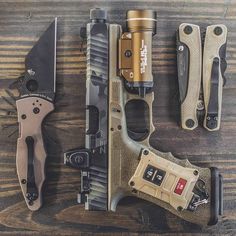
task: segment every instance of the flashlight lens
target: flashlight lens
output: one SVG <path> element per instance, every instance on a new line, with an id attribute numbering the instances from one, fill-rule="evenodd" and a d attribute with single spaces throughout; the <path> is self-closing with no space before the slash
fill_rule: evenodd
<path id="1" fill-rule="evenodd" d="M 132 32 L 141 31 L 152 31 L 154 35 L 155 33 L 156 35 L 156 12 L 151 10 L 129 10 L 131 11 L 127 11 L 127 23 L 128 31 Z"/>

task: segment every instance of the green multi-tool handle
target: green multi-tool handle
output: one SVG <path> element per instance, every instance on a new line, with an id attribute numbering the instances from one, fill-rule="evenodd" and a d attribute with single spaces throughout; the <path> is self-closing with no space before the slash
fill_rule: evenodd
<path id="1" fill-rule="evenodd" d="M 198 125 L 198 121 L 197 112 L 199 100 L 199 96 L 201 85 L 202 56 L 202 50 L 201 41 L 200 30 L 199 26 L 191 24 L 183 23 L 179 27 L 177 34 L 177 51 L 178 69 L 179 89 L 181 105 L 181 124 L 182 128 L 191 130 L 195 129 Z"/>
<path id="2" fill-rule="evenodd" d="M 225 25 L 212 25 L 207 27 L 204 45 L 203 56 L 203 71 L 202 75 L 203 83 L 203 91 L 205 107 L 204 127 L 208 130 L 212 131 L 220 128 L 221 117 L 222 101 L 222 93 L 224 81 L 224 72 L 226 68 L 226 60 L 225 62 L 226 52 L 227 29 Z"/>
<path id="3" fill-rule="evenodd" d="M 198 126 L 201 115 L 205 113 L 203 125 L 208 131 L 213 131 L 220 129 L 221 112 L 223 81 L 224 74 L 226 67 L 226 60 L 225 62 L 227 29 L 225 25 L 212 25 L 207 27 L 203 48 L 203 61 L 202 58 L 202 50 L 201 35 L 199 26 L 187 23 L 183 23 L 179 27 L 177 34 L 177 54 L 178 76 L 179 88 L 181 107 L 181 125 L 183 129 L 193 130 Z"/>

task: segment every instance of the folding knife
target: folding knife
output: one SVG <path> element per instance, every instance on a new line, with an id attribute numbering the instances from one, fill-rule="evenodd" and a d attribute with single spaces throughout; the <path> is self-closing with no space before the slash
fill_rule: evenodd
<path id="1" fill-rule="evenodd" d="M 20 94 L 16 102 L 19 126 L 19 137 L 17 141 L 16 164 L 19 181 L 28 208 L 33 211 L 38 210 L 42 204 L 42 189 L 45 178 L 45 171 L 44 167 L 47 154 L 45 150 L 42 131 L 42 123 L 47 115 L 54 110 L 54 103 L 56 79 L 56 45 L 57 23 L 57 17 L 55 20 L 48 28 L 31 50 L 26 57 L 25 62 L 25 74 L 17 80 L 17 87 Z"/>
<path id="2" fill-rule="evenodd" d="M 177 37 L 177 57 L 178 73 L 179 89 L 181 105 L 181 126 L 185 129 L 192 130 L 197 127 L 202 114 L 205 114 L 203 120 L 203 126 L 210 131 L 218 130 L 220 128 L 222 93 L 224 81 L 224 73 L 226 69 L 226 48 L 227 28 L 223 25 L 212 25 L 207 27 L 204 43 L 203 52 L 203 61 L 202 58 L 202 44 L 200 27 L 196 25 L 184 23 L 179 26 Z"/>

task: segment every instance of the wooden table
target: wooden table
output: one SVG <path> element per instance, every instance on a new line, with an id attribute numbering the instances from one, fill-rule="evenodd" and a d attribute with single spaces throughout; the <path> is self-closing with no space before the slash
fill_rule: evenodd
<path id="1" fill-rule="evenodd" d="M 0 135 L 0 235 L 93 235 L 96 231 L 101 235 L 144 235 L 162 234 L 169 235 L 236 235 L 236 108 L 236 5 L 233 0 L 211 0 L 133 1 L 69 1 L 55 0 L 49 1 L 8 0 L 0 2 L 0 121 L 1 128 Z M 224 217 L 218 225 L 210 228 L 202 228 L 184 221 L 154 205 L 140 200 L 128 198 L 121 201 L 116 213 L 105 212 L 91 212 L 85 211 L 83 206 L 76 203 L 76 195 L 79 189 L 80 181 L 79 171 L 63 166 L 63 151 L 84 145 L 85 131 L 85 82 L 86 58 L 84 54 L 84 48 L 81 44 L 82 40 L 79 35 L 80 27 L 85 25 L 89 18 L 89 9 L 93 7 L 102 7 L 108 10 L 110 22 L 124 24 L 126 10 L 136 8 L 149 8 L 157 11 L 158 20 L 157 27 L 157 35 L 154 39 L 153 60 L 153 70 L 155 85 L 155 100 L 153 104 L 153 119 L 156 130 L 151 139 L 151 144 L 162 151 L 171 151 L 174 155 L 184 158 L 188 158 L 192 162 L 201 166 L 218 166 L 224 177 Z M 56 16 L 58 16 L 57 79 L 57 88 L 56 111 L 49 116 L 44 125 L 48 153 L 47 164 L 47 181 L 44 193 L 44 205 L 42 209 L 33 213 L 28 210 L 23 199 L 16 173 L 15 157 L 18 128 L 14 97 L 17 95 L 16 91 L 9 92 L 8 86 L 24 72 L 24 58 L 36 41 Z M 220 131 L 211 133 L 200 127 L 190 133 L 178 128 L 179 114 L 178 89 L 176 69 L 175 32 L 181 22 L 195 23 L 201 25 L 203 30 L 208 24 L 225 23 L 229 29 L 227 54 L 228 66 L 226 73 L 227 81 L 223 94 L 222 126 Z"/>

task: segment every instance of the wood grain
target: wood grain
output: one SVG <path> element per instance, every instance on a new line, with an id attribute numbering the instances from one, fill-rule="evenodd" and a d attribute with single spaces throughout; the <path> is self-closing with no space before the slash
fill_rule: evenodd
<path id="1" fill-rule="evenodd" d="M 94 235 L 95 231 L 99 235 L 236 235 L 236 147 L 235 142 L 236 126 L 236 2 L 232 0 L 204 0 L 120 1 L 97 1 L 85 0 L 79 1 L 73 0 L 69 1 L 55 0 L 49 1 L 21 0 L 0 1 L 0 128 L 0 235 Z M 93 7 L 102 7 L 108 9 L 110 21 L 124 25 L 125 13 L 128 9 L 138 8 L 140 9 L 149 8 L 157 11 L 158 20 L 157 34 L 154 39 L 153 52 L 153 70 L 155 85 L 155 100 L 153 104 L 153 119 L 156 130 L 151 139 L 152 145 L 162 151 L 170 151 L 177 156 L 190 159 L 193 163 L 203 166 L 209 166 L 213 165 L 219 167 L 224 177 L 224 194 L 225 215 L 219 225 L 209 228 L 204 228 L 185 222 L 160 208 L 149 203 L 137 199 L 129 198 L 122 200 L 116 213 L 106 212 L 88 212 L 80 205 L 75 202 L 80 183 L 79 172 L 63 165 L 63 151 L 84 145 L 85 117 L 85 80 L 86 58 L 84 52 L 85 46 L 79 36 L 80 27 L 85 25 L 89 18 L 89 9 Z M 44 207 L 38 212 L 30 213 L 25 204 L 16 175 L 15 157 L 18 128 L 14 96 L 17 96 L 17 91 L 9 91 L 8 86 L 24 72 L 24 59 L 31 48 L 56 15 L 58 19 L 57 93 L 56 104 L 56 111 L 47 118 L 44 128 L 48 154 L 47 163 L 47 181 L 44 194 Z M 227 82 L 223 92 L 222 126 L 220 132 L 210 133 L 200 127 L 192 132 L 181 130 L 178 125 L 179 117 L 178 88 L 176 70 L 175 31 L 181 22 L 188 22 L 201 25 L 202 29 L 210 24 L 223 23 L 228 27 L 228 42 L 227 55 L 228 67 L 226 72 Z"/>

